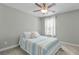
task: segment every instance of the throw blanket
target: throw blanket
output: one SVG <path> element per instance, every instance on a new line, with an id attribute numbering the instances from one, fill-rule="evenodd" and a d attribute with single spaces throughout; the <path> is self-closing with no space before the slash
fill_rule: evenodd
<path id="1" fill-rule="evenodd" d="M 54 47 L 54 45 L 55 47 L 58 42 L 59 44 L 59 40 L 55 38 L 47 37 L 43 36 L 39 36 L 39 37 L 32 39 L 20 39 L 19 43 L 21 47 L 23 47 L 24 50 L 29 51 L 27 52 L 33 55 L 45 55 L 51 52 L 51 51 Z"/>

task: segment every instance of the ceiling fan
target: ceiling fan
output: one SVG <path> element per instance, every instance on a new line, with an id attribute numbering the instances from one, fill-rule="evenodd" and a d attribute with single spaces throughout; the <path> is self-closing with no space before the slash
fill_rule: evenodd
<path id="1" fill-rule="evenodd" d="M 39 11 L 44 14 L 45 14 L 49 11 L 54 12 L 52 13 L 56 12 L 48 9 L 56 5 L 57 4 L 53 3 L 49 5 L 46 3 L 42 3 L 40 4 L 36 3 L 34 4 L 40 8 L 40 9 L 32 11 L 35 12 L 39 12 Z"/>

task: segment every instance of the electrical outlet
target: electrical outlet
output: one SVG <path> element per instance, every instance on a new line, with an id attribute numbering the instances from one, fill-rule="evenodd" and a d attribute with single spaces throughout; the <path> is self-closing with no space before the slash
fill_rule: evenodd
<path id="1" fill-rule="evenodd" d="M 7 45 L 7 41 L 5 41 L 4 44 Z"/>

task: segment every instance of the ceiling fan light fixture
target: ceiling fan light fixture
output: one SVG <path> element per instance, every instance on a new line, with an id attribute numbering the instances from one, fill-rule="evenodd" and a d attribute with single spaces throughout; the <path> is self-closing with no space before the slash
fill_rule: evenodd
<path id="1" fill-rule="evenodd" d="M 33 12 L 39 12 L 39 11 L 43 14 L 47 14 L 50 10 L 48 9 L 55 5 L 57 4 L 53 3 L 49 5 L 46 3 L 38 4 L 40 3 L 35 3 L 36 6 L 40 7 L 40 10 L 36 10 Z M 50 11 L 53 12 L 55 11 Z"/>
<path id="2" fill-rule="evenodd" d="M 45 10 L 42 9 L 41 12 L 43 13 L 47 13 L 48 10 L 47 9 Z"/>

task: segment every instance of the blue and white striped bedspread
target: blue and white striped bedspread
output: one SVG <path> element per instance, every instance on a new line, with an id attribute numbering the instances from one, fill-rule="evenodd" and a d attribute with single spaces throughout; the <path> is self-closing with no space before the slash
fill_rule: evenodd
<path id="1" fill-rule="evenodd" d="M 19 41 L 20 46 L 21 46 L 27 51 L 29 51 L 27 52 L 33 55 L 45 55 L 50 52 L 53 47 L 59 42 L 59 40 L 55 38 L 51 38 L 43 36 L 39 36 L 38 38 L 30 39 L 23 39 Z"/>

